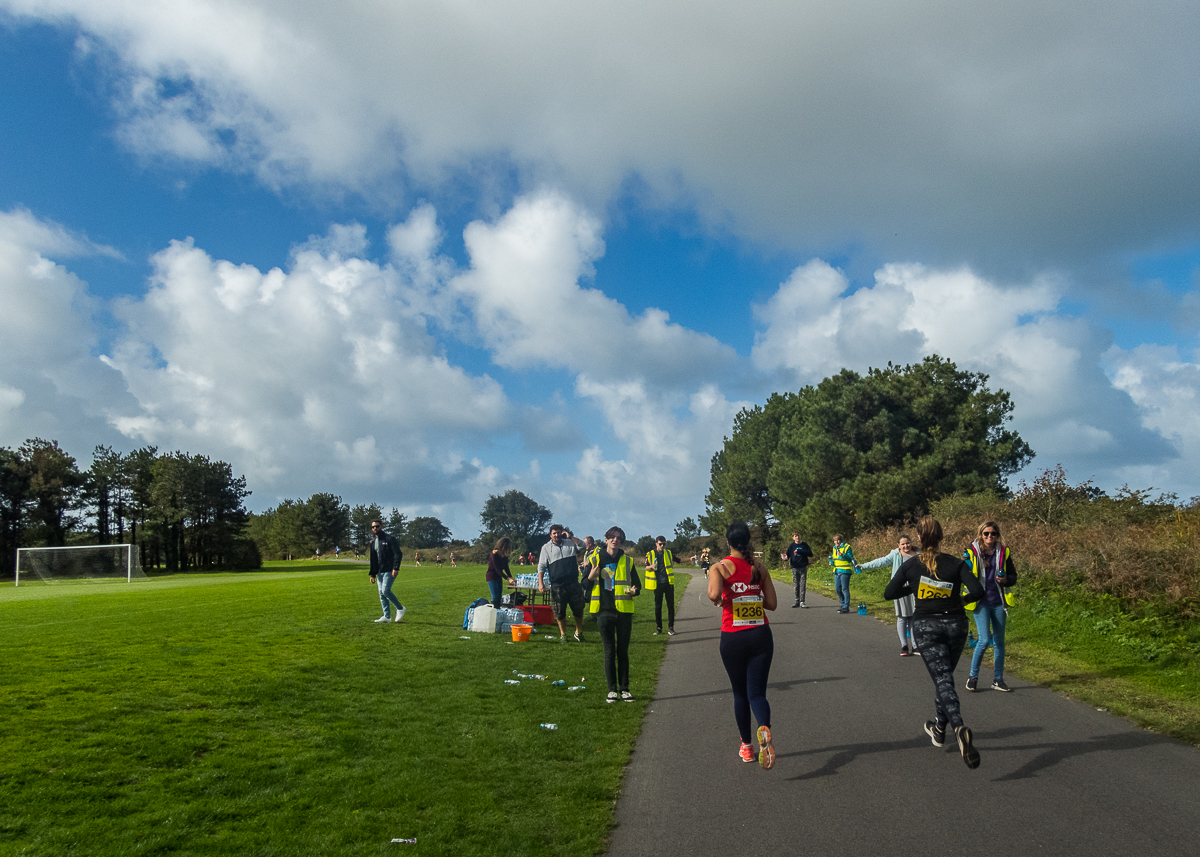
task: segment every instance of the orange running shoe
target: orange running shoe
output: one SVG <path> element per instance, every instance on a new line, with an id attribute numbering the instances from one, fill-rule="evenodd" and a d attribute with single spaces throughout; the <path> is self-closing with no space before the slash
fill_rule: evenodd
<path id="1" fill-rule="evenodd" d="M 743 762 L 753 762 L 755 758 L 752 745 L 748 743 L 744 743 L 740 745 L 739 755 Z"/>
<path id="2" fill-rule="evenodd" d="M 771 732 L 769 727 L 760 725 L 757 735 L 760 748 L 758 758 L 760 766 L 765 770 L 769 770 L 774 766 L 775 760 L 775 751 L 772 745 Z"/>

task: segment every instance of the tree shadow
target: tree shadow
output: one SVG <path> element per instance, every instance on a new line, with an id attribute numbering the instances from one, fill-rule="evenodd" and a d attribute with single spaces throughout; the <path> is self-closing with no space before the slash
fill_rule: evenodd
<path id="1" fill-rule="evenodd" d="M 996 778 L 995 782 L 1017 780 L 1035 777 L 1039 773 L 1068 759 L 1090 753 L 1108 751 L 1128 751 L 1168 743 L 1175 743 L 1172 739 L 1149 732 L 1122 732 L 1092 737 L 1085 740 L 1042 744 L 1018 745 L 992 749 L 997 750 L 1026 751 L 1042 749 L 1042 753 L 1012 772 Z M 1009 737 L 998 734 L 1006 730 L 999 730 L 981 737 Z"/>
<path id="2" fill-rule="evenodd" d="M 841 681 L 846 680 L 845 677 L 824 677 L 820 678 L 810 678 L 772 682 L 768 682 L 768 690 L 786 691 L 798 686 L 821 682 Z M 655 697 L 653 701 L 657 702 L 661 701 L 715 696 L 732 695 L 732 691 L 727 683 L 721 689 L 682 695 Z"/>

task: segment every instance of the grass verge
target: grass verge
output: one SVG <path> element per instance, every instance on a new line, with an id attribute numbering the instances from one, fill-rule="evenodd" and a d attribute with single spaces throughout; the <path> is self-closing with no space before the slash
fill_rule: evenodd
<path id="1" fill-rule="evenodd" d="M 1200 746 L 1200 658 L 1179 651 L 1182 645 L 1166 645 L 1176 640 L 1158 640 L 1165 632 L 1144 620 L 1123 614 L 1114 602 L 1084 592 L 1070 598 L 1032 586 L 1018 586 L 1018 606 L 1011 611 L 1006 631 L 1006 672 L 1045 686 L 1119 716 L 1126 717 L 1148 729 Z M 850 576 L 852 608 L 864 602 L 870 614 L 892 626 L 896 620 L 892 603 L 881 598 L 890 576 L 890 569 L 877 569 Z M 834 598 L 832 568 L 818 566 L 809 569 L 808 588 Z M 981 675 L 990 676 L 992 651 L 985 653 Z M 790 584 L 790 571 L 775 571 L 775 577 Z"/>
<path id="2" fill-rule="evenodd" d="M 468 634 L 460 629 L 464 606 L 485 592 L 483 567 L 402 569 L 395 589 L 409 611 L 403 624 L 375 624 L 379 603 L 362 565 L 290 562 L 288 571 L 178 576 L 124 584 L 58 584 L 0 588 L 0 691 L 6 713 L 0 739 L 0 852 L 16 855 L 287 855 L 392 853 L 391 838 L 416 837 L 422 854 L 592 855 L 605 845 L 622 776 L 656 680 L 666 637 L 652 637 L 653 604 L 639 598 L 631 650 L 633 704 L 605 705 L 601 646 L 593 624 L 585 623 L 586 644 L 560 643 L 537 633 L 529 643 L 511 644 L 499 635 Z M 506 686 L 514 672 L 547 674 L 551 679 Z M 577 686 L 583 676 L 588 690 L 570 693 L 549 683 L 556 678 Z"/>

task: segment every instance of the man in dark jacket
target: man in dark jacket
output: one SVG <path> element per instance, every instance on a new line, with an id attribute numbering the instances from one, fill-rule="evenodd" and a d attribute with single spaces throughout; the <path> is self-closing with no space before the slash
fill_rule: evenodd
<path id="1" fill-rule="evenodd" d="M 809 561 L 813 555 L 811 548 L 801 540 L 799 533 L 792 533 L 793 542 L 788 547 L 785 555 L 788 561 L 792 571 L 795 590 L 795 601 L 791 607 L 805 608 L 806 582 Z"/>
<path id="2" fill-rule="evenodd" d="M 402 553 L 396 539 L 384 531 L 380 521 L 371 521 L 372 539 L 370 543 L 370 580 L 377 585 L 384 616 L 374 621 L 379 624 L 392 621 L 390 614 L 390 605 L 394 604 L 396 609 L 394 621 L 398 623 L 403 619 L 406 609 L 392 592 L 392 586 L 402 559 Z"/>

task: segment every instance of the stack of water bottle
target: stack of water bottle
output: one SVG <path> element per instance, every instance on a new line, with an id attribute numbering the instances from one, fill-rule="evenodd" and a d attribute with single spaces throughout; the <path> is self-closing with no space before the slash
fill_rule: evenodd
<path id="1" fill-rule="evenodd" d="M 526 573 L 524 574 L 518 574 L 515 576 L 516 586 L 523 588 L 536 588 L 538 585 L 538 577 L 537 573 Z"/>
<path id="2" fill-rule="evenodd" d="M 510 634 L 512 625 L 517 624 L 525 624 L 525 613 L 519 608 L 500 608 L 497 612 L 496 627 L 497 633 Z"/>

